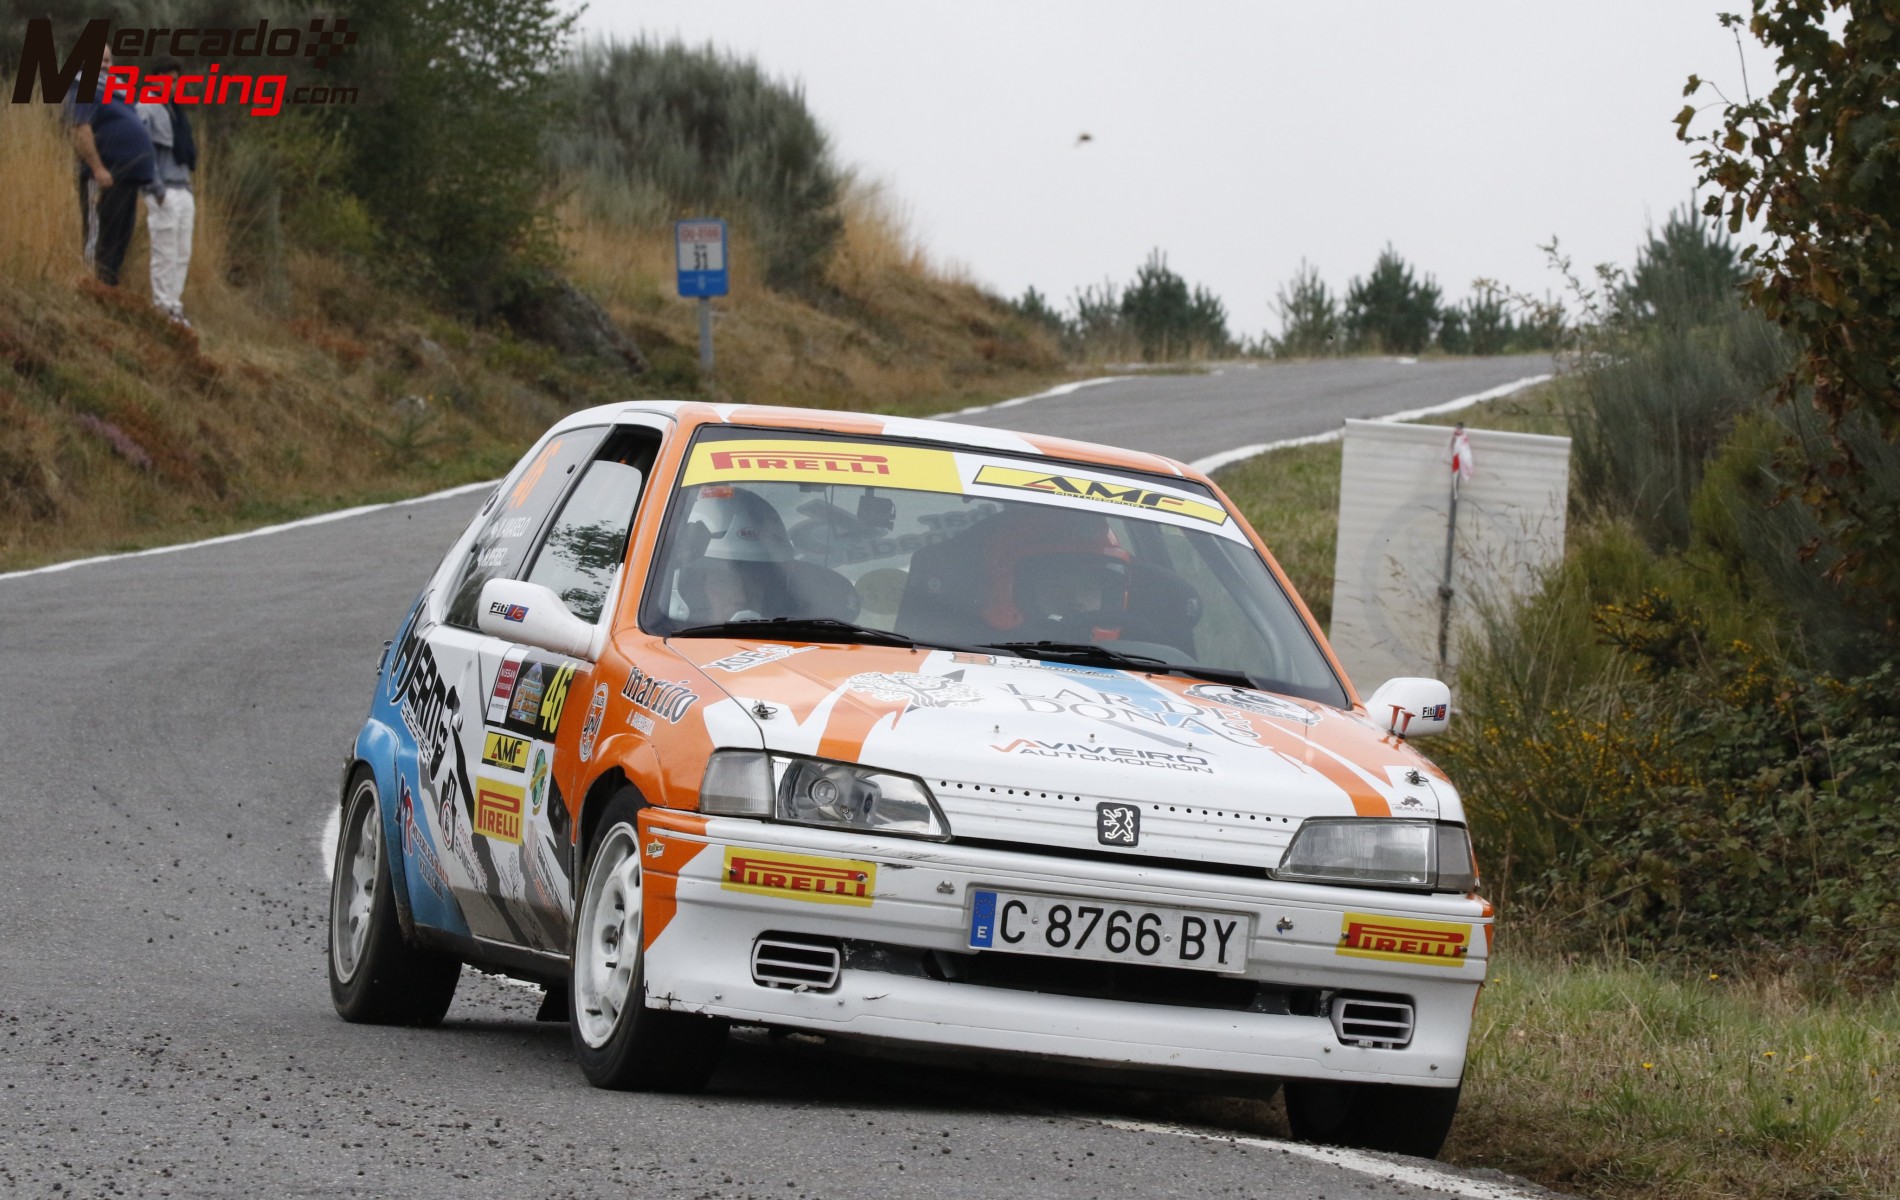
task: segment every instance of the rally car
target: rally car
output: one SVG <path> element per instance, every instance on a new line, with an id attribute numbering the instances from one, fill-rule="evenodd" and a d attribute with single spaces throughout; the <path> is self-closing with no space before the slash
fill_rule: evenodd
<path id="1" fill-rule="evenodd" d="M 940 422 L 745 406 L 644 402 L 594 408 L 561 421 L 518 463 L 449 551 L 383 655 L 370 712 L 348 753 L 332 899 L 330 989 L 346 1020 L 430 1024 L 444 1017 L 463 963 L 544 983 L 588 1079 L 602 1087 L 684 1090 L 705 1084 L 730 1024 L 854 1038 L 892 1054 L 986 1055 L 1241 1091 L 1281 1083 L 1298 1137 L 1430 1155 L 1442 1144 L 1457 1103 L 1473 1006 L 1485 974 L 1492 926 L 1456 789 L 1409 741 L 1445 728 L 1450 694 L 1434 679 L 1394 679 L 1362 702 L 1262 541 L 1204 475 L 1161 456 Z"/>

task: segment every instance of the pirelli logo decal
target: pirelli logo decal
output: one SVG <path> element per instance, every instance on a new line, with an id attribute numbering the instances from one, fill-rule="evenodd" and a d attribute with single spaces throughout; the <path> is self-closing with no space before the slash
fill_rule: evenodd
<path id="1" fill-rule="evenodd" d="M 1348 912 L 1344 914 L 1342 937 L 1336 953 L 1340 955 L 1408 963 L 1435 965 L 1456 968 L 1462 965 L 1469 950 L 1472 927 L 1468 924 L 1373 916 L 1367 914 Z"/>
<path id="2" fill-rule="evenodd" d="M 721 889 L 725 890 L 800 901 L 868 907 L 872 904 L 876 883 L 876 864 L 867 862 L 776 852 L 752 851 L 726 847 Z"/>
<path id="3" fill-rule="evenodd" d="M 1218 526 L 1227 523 L 1228 514 L 1215 504 L 1136 484 L 990 464 L 984 464 L 977 472 L 973 484 L 1027 490 L 1079 500 L 1093 501 L 1185 516 Z"/>
<path id="4" fill-rule="evenodd" d="M 696 444 L 682 478 L 682 486 L 752 480 L 878 485 L 955 494 L 961 488 L 953 452 L 897 445 L 794 438 L 775 439 L 718 440 Z"/>
<path id="5" fill-rule="evenodd" d="M 508 784 L 478 776 L 476 783 L 475 832 L 484 836 L 518 845 L 522 843 L 522 819 L 524 807 L 524 790 L 521 786 Z"/>

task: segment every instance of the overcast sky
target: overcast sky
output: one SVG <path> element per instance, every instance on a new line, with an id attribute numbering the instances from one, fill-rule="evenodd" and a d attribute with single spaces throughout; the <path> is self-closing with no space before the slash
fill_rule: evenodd
<path id="1" fill-rule="evenodd" d="M 1013 298 L 1031 284 L 1062 305 L 1084 284 L 1128 281 L 1153 247 L 1164 250 L 1173 269 L 1223 297 L 1236 335 L 1278 328 L 1272 297 L 1304 257 L 1337 289 L 1368 270 L 1387 241 L 1456 299 L 1480 276 L 1539 294 L 1559 287 L 1537 246 L 1555 234 L 1580 265 L 1630 261 L 1645 231 L 1692 195 L 1694 171 L 1671 123 L 1690 72 L 1739 97 L 1742 63 L 1716 13 L 1746 7 L 1744 0 L 1591 0 L 1584 2 L 1157 0 L 593 0 L 581 21 L 588 34 L 684 40 L 753 57 L 773 76 L 799 82 L 843 163 L 890 186 L 930 256 Z M 1763 91 L 1773 62 L 1744 35 L 1750 85 Z"/>

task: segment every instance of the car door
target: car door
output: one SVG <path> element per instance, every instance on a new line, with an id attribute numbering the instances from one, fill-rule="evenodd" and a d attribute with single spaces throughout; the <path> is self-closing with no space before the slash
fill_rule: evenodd
<path id="1" fill-rule="evenodd" d="M 483 663 L 502 659 L 504 644 L 479 631 L 476 611 L 482 586 L 490 579 L 515 577 L 529 560 L 550 517 L 611 429 L 604 425 L 560 432 L 545 439 L 486 503 L 459 567 L 448 575 L 443 595 L 424 602 L 434 618 L 422 636 L 427 655 L 419 655 L 411 690 L 425 699 L 404 709 L 419 747 L 419 768 L 433 870 L 410 877 L 412 903 L 419 888 L 445 883 L 473 938 L 529 947 L 553 947 L 566 932 L 530 910 L 519 899 L 526 891 L 518 855 L 508 843 L 480 832 L 484 823 L 495 829 L 494 809 L 508 794 L 497 790 L 483 762 L 485 725 L 497 681 Z M 423 824 L 410 818 L 420 837 Z"/>
<path id="2" fill-rule="evenodd" d="M 569 813 L 553 784 L 557 735 L 562 721 L 578 709 L 583 720 L 592 683 L 593 663 L 492 636 L 474 642 L 484 699 L 480 712 L 464 724 L 465 756 L 473 771 L 472 839 L 485 849 L 494 869 L 485 876 L 493 906 L 517 918 L 511 933 L 518 946 L 564 954 L 572 911 Z M 571 482 L 509 576 L 548 587 L 580 619 L 596 624 L 611 620 L 612 603 L 623 578 L 629 536 L 662 435 L 663 418 L 648 424 L 633 421 L 617 425 L 572 472 Z"/>

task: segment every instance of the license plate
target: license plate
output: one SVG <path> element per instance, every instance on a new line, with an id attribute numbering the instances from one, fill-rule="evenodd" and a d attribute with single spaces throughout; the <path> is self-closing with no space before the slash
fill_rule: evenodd
<path id="1" fill-rule="evenodd" d="M 972 949 L 1228 972 L 1244 970 L 1251 936 L 1250 918 L 1241 914 L 975 889 L 967 942 Z"/>

